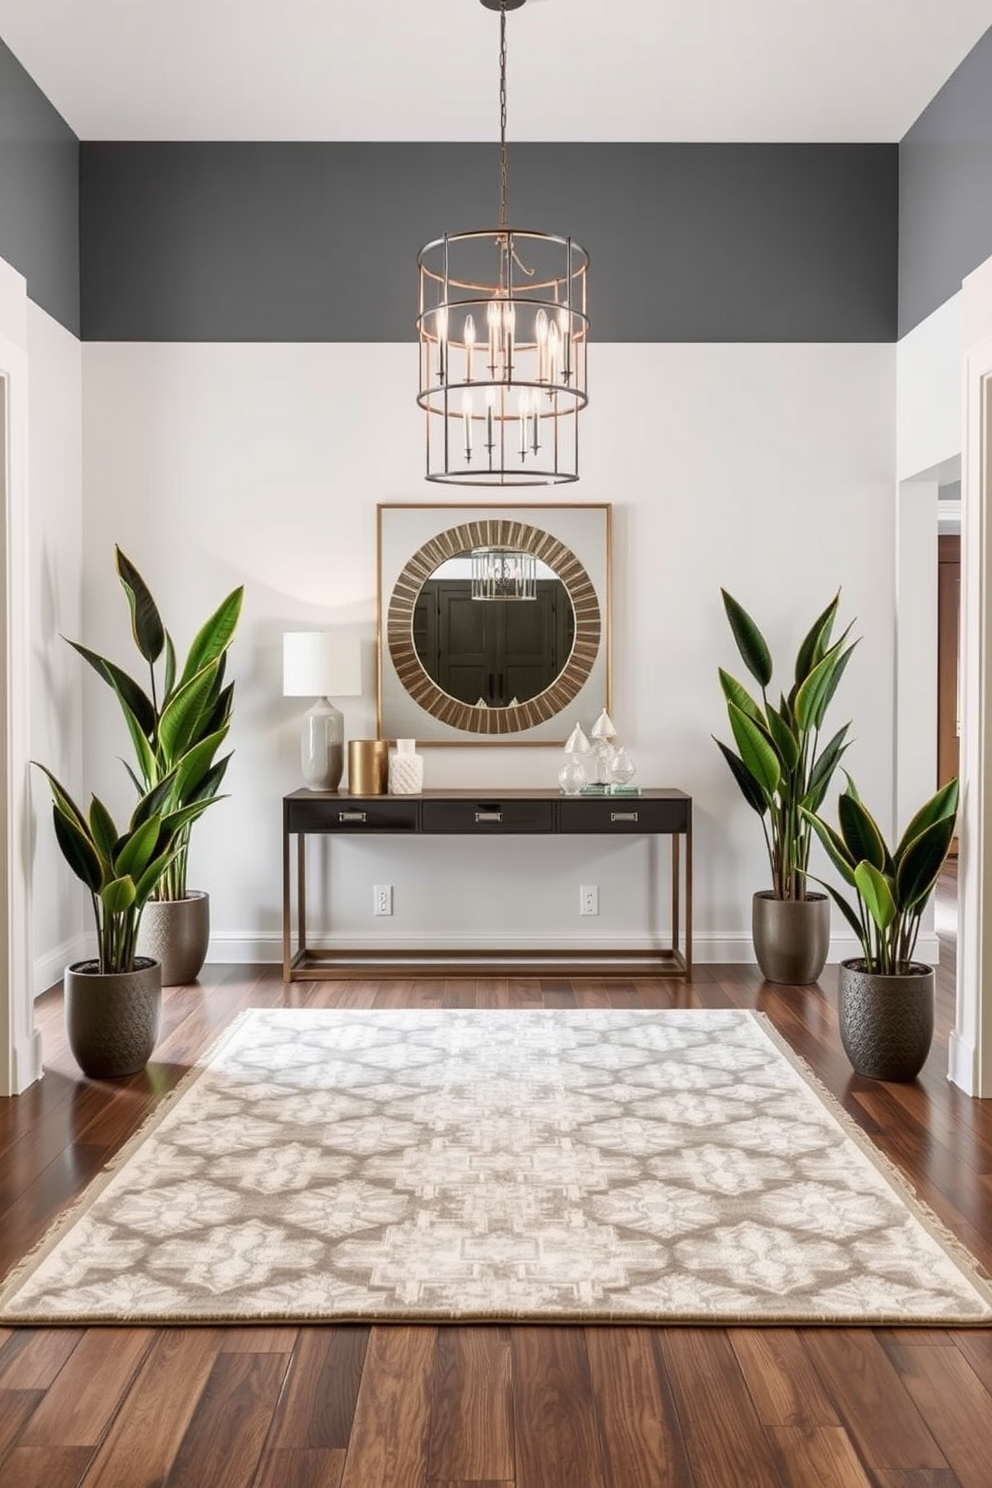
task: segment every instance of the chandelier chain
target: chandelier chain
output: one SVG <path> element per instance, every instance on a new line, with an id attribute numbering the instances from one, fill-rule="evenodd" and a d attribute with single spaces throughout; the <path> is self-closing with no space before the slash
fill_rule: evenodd
<path id="1" fill-rule="evenodd" d="M 507 210 L 507 160 L 506 139 L 507 117 L 507 89 L 506 82 L 507 60 L 506 33 L 506 0 L 500 0 L 500 145 L 499 160 L 500 182 L 500 206 L 499 225 L 501 229 L 505 229 L 508 223 Z"/>

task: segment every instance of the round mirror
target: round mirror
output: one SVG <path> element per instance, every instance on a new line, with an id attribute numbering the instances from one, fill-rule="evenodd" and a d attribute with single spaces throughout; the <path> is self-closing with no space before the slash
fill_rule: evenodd
<path id="1" fill-rule="evenodd" d="M 413 611 L 413 645 L 426 675 L 450 698 L 478 708 L 511 708 L 530 701 L 556 683 L 571 654 L 575 636 L 575 612 L 567 589 L 549 564 L 519 549 L 486 547 L 463 551 L 443 561 L 423 583 Z"/>
<path id="2" fill-rule="evenodd" d="M 402 567 L 389 598 L 385 629 L 386 646 L 399 683 L 412 700 L 433 718 L 462 733 L 492 736 L 526 732 L 555 717 L 575 698 L 588 679 L 599 655 L 602 638 L 601 611 L 595 588 L 583 564 L 569 547 L 545 530 L 508 518 L 479 518 L 434 534 Z M 534 558 L 534 598 L 509 597 L 506 588 L 525 555 Z M 477 552 L 489 555 L 489 588 L 504 586 L 500 597 L 472 596 L 472 562 Z M 448 572 L 469 588 L 442 603 L 434 586 L 448 582 Z M 537 599 L 537 564 L 541 573 L 547 599 Z M 496 552 L 507 562 L 505 570 L 495 571 L 491 560 Z M 467 573 L 444 569 L 451 562 L 467 566 Z M 544 616 L 557 633 L 543 637 Z M 457 643 L 452 647 L 452 623 Z"/>

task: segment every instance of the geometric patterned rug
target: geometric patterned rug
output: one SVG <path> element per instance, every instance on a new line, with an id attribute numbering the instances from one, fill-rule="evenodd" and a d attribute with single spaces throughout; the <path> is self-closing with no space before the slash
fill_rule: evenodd
<path id="1" fill-rule="evenodd" d="M 760 1016 L 739 1010 L 279 1010 L 247 1011 L 0 1290 L 0 1324 L 53 1324 L 388 1320 L 484 1320 L 745 1323 L 990 1324 L 992 1292 L 970 1257 L 946 1234 Z"/>

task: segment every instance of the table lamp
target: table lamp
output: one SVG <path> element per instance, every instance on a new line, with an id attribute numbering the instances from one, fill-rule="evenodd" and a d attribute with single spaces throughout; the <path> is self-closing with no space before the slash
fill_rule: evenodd
<path id="1" fill-rule="evenodd" d="M 329 701 L 330 697 L 359 696 L 362 690 L 359 640 L 356 636 L 325 631 L 285 633 L 283 637 L 283 696 L 312 697 L 318 699 L 304 716 L 301 740 L 301 759 L 304 782 L 308 790 L 331 791 L 338 789 L 343 770 L 344 721 L 341 712 Z"/>

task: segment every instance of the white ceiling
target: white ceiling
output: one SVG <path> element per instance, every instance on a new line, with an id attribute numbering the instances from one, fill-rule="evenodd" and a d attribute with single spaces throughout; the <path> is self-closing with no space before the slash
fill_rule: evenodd
<path id="1" fill-rule="evenodd" d="M 470 0 L 0 0 L 0 35 L 82 139 L 489 140 L 498 137 L 498 15 Z M 992 0 L 534 0 L 508 16 L 510 140 L 897 141 L 991 24 Z"/>

